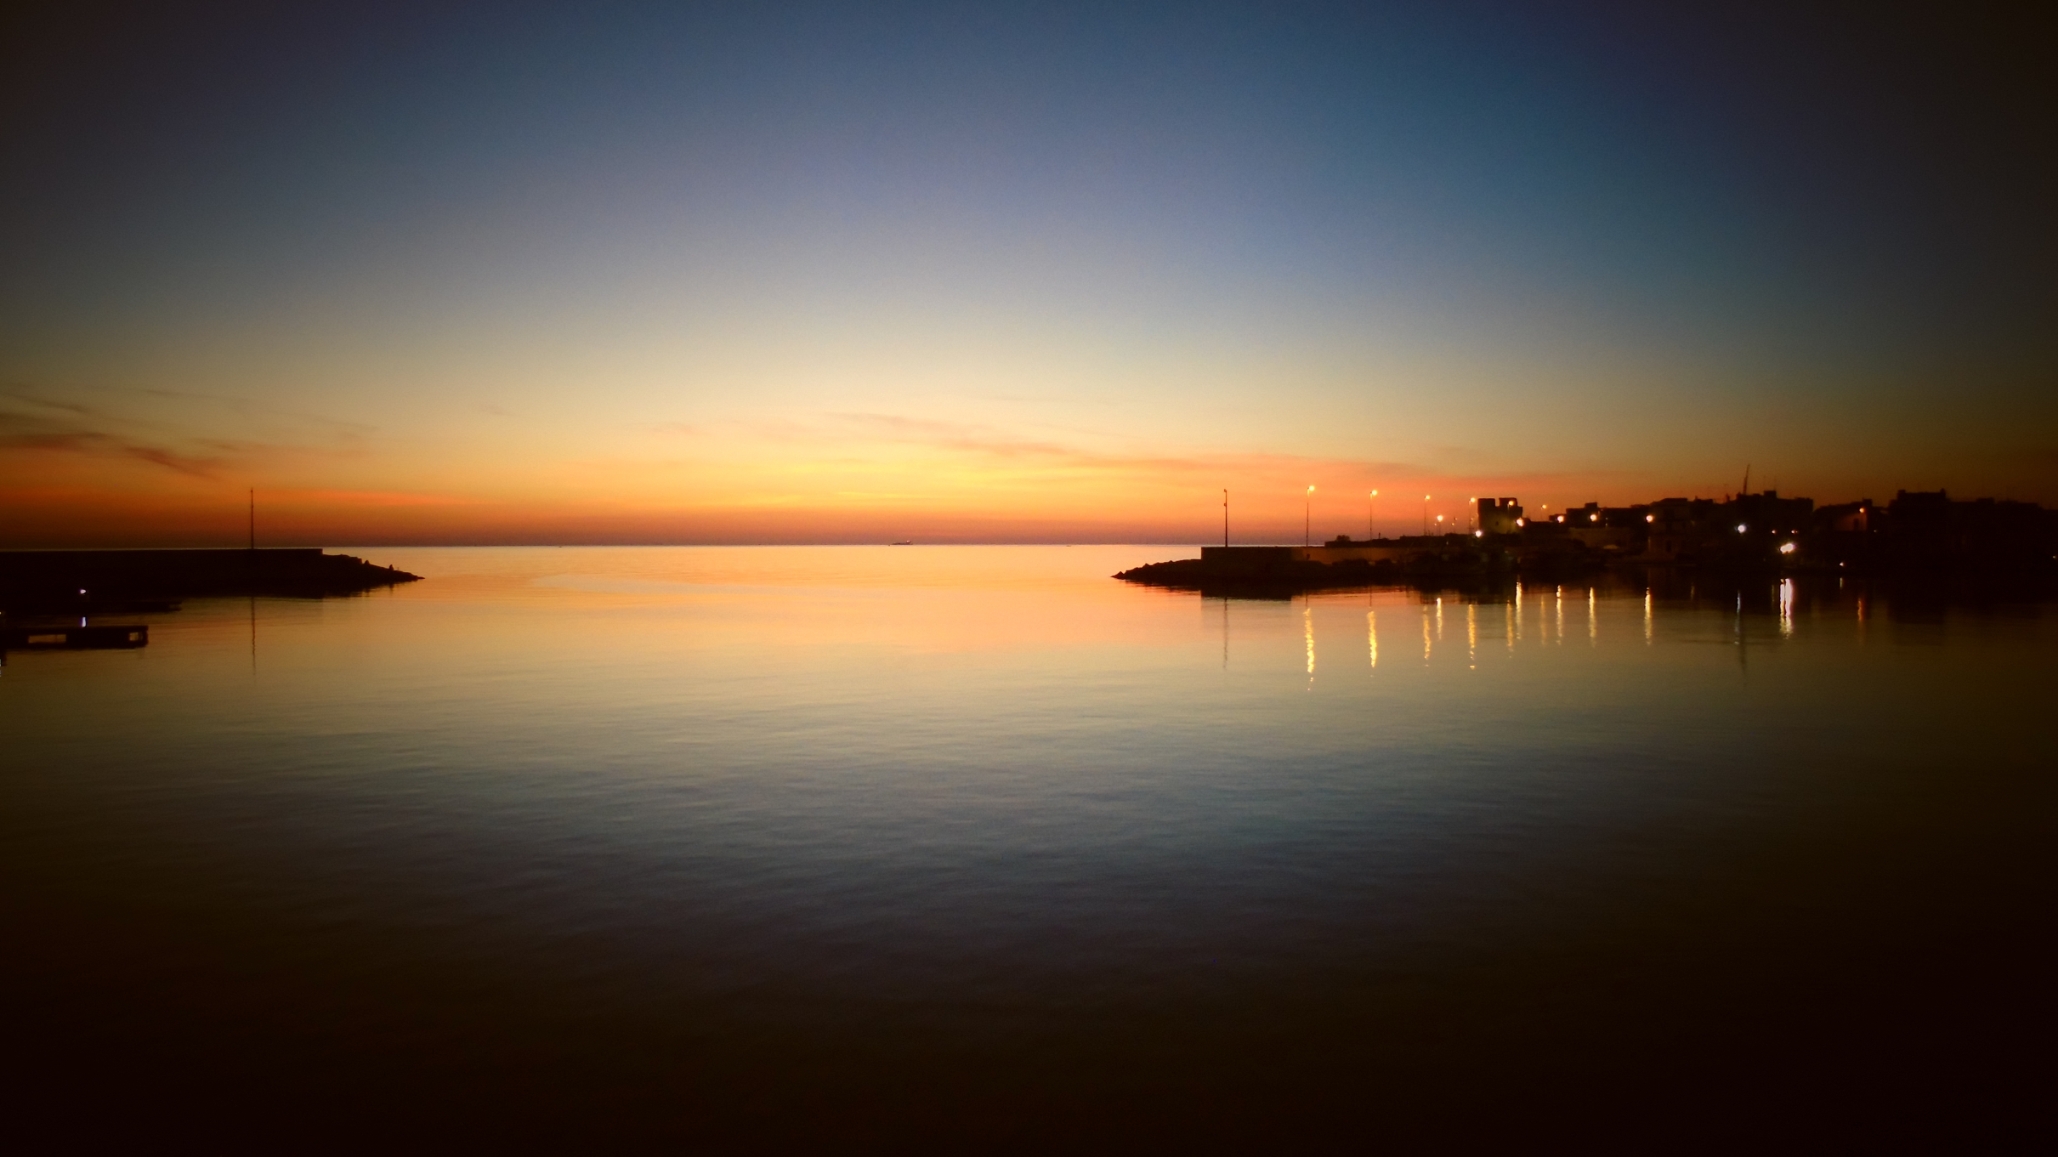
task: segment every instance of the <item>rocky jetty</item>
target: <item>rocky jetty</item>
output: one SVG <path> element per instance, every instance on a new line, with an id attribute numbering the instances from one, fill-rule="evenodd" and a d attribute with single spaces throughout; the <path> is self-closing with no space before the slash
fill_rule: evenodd
<path id="1" fill-rule="evenodd" d="M 1200 558 L 1153 563 L 1119 573 L 1113 577 L 1132 583 L 1234 597 L 1283 598 L 1312 591 L 1422 581 L 1475 581 L 1514 565 L 1509 553 L 1470 535 L 1442 535 L 1354 542 L 1343 538 L 1318 547 L 1256 546 L 1203 547 Z"/>
<path id="2" fill-rule="evenodd" d="M 346 555 L 328 554 L 317 548 L 248 550 L 224 549 L 0 551 L 0 607 L 19 611 L 142 608 L 192 597 L 252 596 L 318 597 L 353 595 L 418 580 L 420 576 Z"/>
<path id="3" fill-rule="evenodd" d="M 1334 565 L 1282 557 L 1268 565 L 1225 567 L 1209 559 L 1181 559 L 1148 564 L 1117 573 L 1114 578 L 1141 585 L 1235 597 L 1282 598 L 1311 591 L 1346 588 L 1398 581 L 1398 570 L 1391 564 L 1377 564 L 1356 559 Z"/>

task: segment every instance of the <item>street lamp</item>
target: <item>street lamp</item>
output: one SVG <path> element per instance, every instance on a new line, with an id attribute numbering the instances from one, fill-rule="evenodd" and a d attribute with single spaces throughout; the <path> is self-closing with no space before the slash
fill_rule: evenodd
<path id="1" fill-rule="evenodd" d="M 1311 546 L 1311 504 L 1312 494 L 1315 490 L 1315 486 L 1311 484 L 1306 488 L 1304 499 L 1304 547 Z"/>
<path id="2" fill-rule="evenodd" d="M 1368 499 L 1368 533 L 1367 540 L 1370 541 L 1376 537 L 1375 529 L 1376 523 L 1374 507 L 1374 502 L 1379 492 L 1374 489 L 1369 492 Z"/>
<path id="3" fill-rule="evenodd" d="M 1423 500 L 1424 504 L 1423 509 L 1423 527 L 1422 532 L 1425 537 L 1428 533 L 1429 516 L 1428 511 L 1428 504 L 1432 496 L 1426 493 Z"/>

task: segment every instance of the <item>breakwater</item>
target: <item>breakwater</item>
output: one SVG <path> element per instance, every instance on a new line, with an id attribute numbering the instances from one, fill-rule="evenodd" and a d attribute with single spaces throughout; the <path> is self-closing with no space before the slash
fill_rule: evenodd
<path id="1" fill-rule="evenodd" d="M 419 576 L 348 555 L 329 554 L 317 548 L 247 549 L 0 551 L 0 606 L 18 610 L 102 608 L 196 597 L 246 596 L 317 597 L 351 595 L 418 580 Z"/>
<path id="2" fill-rule="evenodd" d="M 1443 535 L 1354 542 L 1344 540 L 1324 546 L 1203 546 L 1201 557 L 1148 564 L 1115 574 L 1114 578 L 1143 585 L 1245 597 L 1282 597 L 1314 590 L 1344 588 L 1417 579 L 1477 578 L 1514 565 L 1508 551 L 1470 536 Z"/>

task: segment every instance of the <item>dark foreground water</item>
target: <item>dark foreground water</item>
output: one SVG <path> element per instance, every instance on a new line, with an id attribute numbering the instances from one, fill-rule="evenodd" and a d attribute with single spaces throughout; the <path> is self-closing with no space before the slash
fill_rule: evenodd
<path id="1" fill-rule="evenodd" d="M 1974 1148 L 2028 1137 L 2048 1100 L 2058 884 L 2058 606 L 1818 582 L 1543 588 L 1475 595 L 1379 590 L 1276 603 L 1211 601 L 1107 580 L 1168 548 L 370 550 L 429 581 L 362 599 L 197 602 L 157 617 L 143 652 L 9 654 L 0 684 L 0 928 L 12 1114 L 67 1150 L 108 1137 L 200 1140 L 277 1151 L 423 1144 L 574 1149 L 619 1145 L 945 1142 L 956 1148 L 1458 1146 L 1484 1133 L 1646 1149 L 1821 1147 L 1925 1134 Z"/>

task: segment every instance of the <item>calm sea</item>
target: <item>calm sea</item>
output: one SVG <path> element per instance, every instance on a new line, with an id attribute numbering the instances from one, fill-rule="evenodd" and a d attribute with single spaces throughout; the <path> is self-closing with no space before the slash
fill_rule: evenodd
<path id="1" fill-rule="evenodd" d="M 574 1148 L 619 1143 L 1069 1145 L 1083 1137 L 1151 1148 L 1322 1139 L 1448 1144 L 1487 1130 L 1681 1148 L 1716 1138 L 1901 1135 L 1921 1128 L 1976 1142 L 2028 1126 L 2047 1073 L 2058 851 L 2058 605 L 1821 579 L 1536 585 L 1471 593 L 1376 589 L 1265 603 L 1132 587 L 1107 576 L 1190 549 L 1143 547 L 363 549 L 427 580 L 359 599 L 189 601 L 138 652 L 9 653 L 0 680 L 0 927 L 18 1110 L 72 1138 L 201 1136 L 286 1150 L 433 1139 Z"/>

